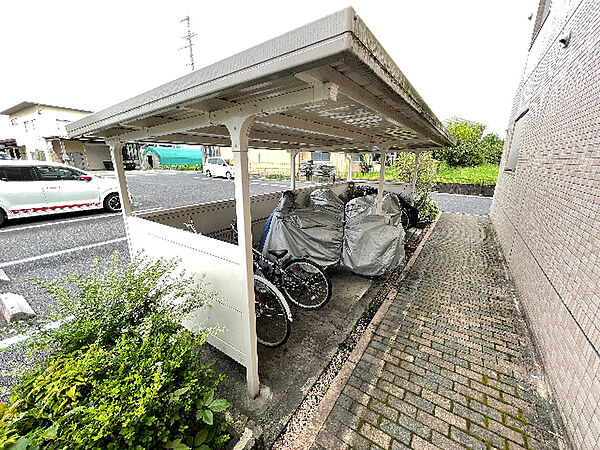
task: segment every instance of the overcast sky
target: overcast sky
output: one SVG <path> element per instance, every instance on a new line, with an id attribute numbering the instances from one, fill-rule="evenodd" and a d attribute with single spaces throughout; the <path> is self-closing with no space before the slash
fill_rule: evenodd
<path id="1" fill-rule="evenodd" d="M 347 0 L 253 1 L 200 0 L 138 1 L 123 0 L 83 1 L 19 1 L 0 1 L 0 52 L 3 68 L 0 72 L 0 112 L 24 100 L 97 111 L 188 73 L 188 52 L 177 48 L 184 46 L 185 25 L 179 21 L 186 15 L 190 15 L 192 31 L 197 33 L 194 49 L 196 68 L 200 68 L 345 7 L 351 4 L 441 121 L 456 116 L 484 123 L 490 131 L 504 136 L 514 95 L 524 66 L 533 26 L 527 17 L 536 11 L 538 0 L 396 0 L 392 1 L 356 0 L 351 3 Z M 0 137 L 7 137 L 6 115 L 0 123 Z"/>

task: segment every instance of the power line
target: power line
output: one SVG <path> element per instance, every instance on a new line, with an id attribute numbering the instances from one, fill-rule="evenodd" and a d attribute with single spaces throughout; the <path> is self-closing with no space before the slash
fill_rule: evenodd
<path id="1" fill-rule="evenodd" d="M 185 16 L 180 22 L 187 22 L 187 32 L 185 36 L 181 38 L 187 41 L 187 45 L 184 46 L 178 49 L 181 50 L 189 48 L 189 52 L 190 62 L 187 66 L 191 66 L 192 73 L 195 70 L 193 54 L 193 44 L 192 40 L 197 34 L 191 32 L 190 25 L 190 20 L 189 16 Z"/>

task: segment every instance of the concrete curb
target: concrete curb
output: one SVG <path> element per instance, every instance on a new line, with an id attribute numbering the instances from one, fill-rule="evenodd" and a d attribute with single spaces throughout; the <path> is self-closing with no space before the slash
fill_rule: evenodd
<path id="1" fill-rule="evenodd" d="M 21 320 L 26 320 L 34 317 L 37 315 L 23 296 L 11 293 L 0 294 L 0 311 L 7 323 L 10 323 Z"/>
<path id="2" fill-rule="evenodd" d="M 11 280 L 10 279 L 2 269 L 0 269 L 0 286 L 10 284 Z"/>
<path id="3" fill-rule="evenodd" d="M 393 287 L 388 293 L 384 301 L 363 334 L 341 370 L 331 383 L 327 392 L 317 407 L 312 418 L 298 437 L 292 448 L 297 450 L 308 449 L 313 445 L 322 427 L 347 383 L 352 373 L 365 351 L 375 331 L 379 325 L 396 296 L 397 290 Z M 400 283 L 406 276 L 414 264 L 430 235 L 437 223 L 441 214 L 438 214 L 412 255 L 410 259 L 404 267 L 396 283 Z"/>

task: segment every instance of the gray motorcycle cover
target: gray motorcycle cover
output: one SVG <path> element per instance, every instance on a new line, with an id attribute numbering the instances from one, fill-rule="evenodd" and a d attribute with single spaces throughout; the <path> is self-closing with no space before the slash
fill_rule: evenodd
<path id="1" fill-rule="evenodd" d="M 394 195 L 386 194 L 383 199 L 383 215 L 376 214 L 377 208 L 377 196 L 370 195 L 353 199 L 346 204 L 346 220 L 342 256 L 342 264 L 356 274 L 367 276 L 378 276 L 383 274 L 388 270 L 396 267 L 405 258 L 404 247 L 404 232 L 400 223 L 400 205 Z"/>

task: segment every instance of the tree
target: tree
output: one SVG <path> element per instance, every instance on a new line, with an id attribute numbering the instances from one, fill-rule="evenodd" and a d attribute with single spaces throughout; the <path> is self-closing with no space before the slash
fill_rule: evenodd
<path id="1" fill-rule="evenodd" d="M 452 167 L 477 166 L 487 162 L 495 164 L 499 163 L 504 142 L 495 134 L 482 135 L 487 126 L 482 124 L 464 119 L 452 118 L 446 122 L 446 127 L 451 136 L 456 140 L 457 144 L 455 147 L 448 147 L 438 150 L 434 153 L 434 157 Z"/>
<path id="2" fill-rule="evenodd" d="M 500 139 L 498 135 L 494 133 L 489 133 L 482 138 L 481 143 L 484 149 L 485 159 L 487 163 L 499 165 L 502 155 L 504 144 L 504 140 Z"/>

